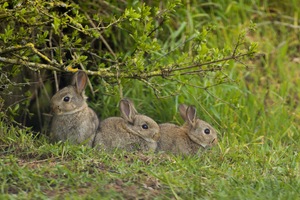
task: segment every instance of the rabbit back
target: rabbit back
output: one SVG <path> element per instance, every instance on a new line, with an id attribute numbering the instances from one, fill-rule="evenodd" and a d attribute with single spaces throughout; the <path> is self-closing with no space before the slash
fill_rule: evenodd
<path id="1" fill-rule="evenodd" d="M 160 129 L 160 138 L 157 145 L 157 151 L 162 151 L 171 153 L 176 154 L 189 154 L 191 150 L 190 148 L 189 141 L 190 140 L 185 130 L 181 127 L 174 124 L 168 123 L 164 123 L 159 125 Z"/>
<path id="2" fill-rule="evenodd" d="M 96 135 L 95 137 L 94 146 L 101 148 L 105 150 L 109 150 L 109 151 L 117 148 L 119 149 L 123 149 L 128 151 L 143 150 L 148 150 L 147 140 L 146 142 L 144 139 L 137 135 L 133 134 L 129 131 L 127 126 L 128 126 L 123 118 L 119 117 L 111 117 L 101 121 L 99 130 Z"/>
<path id="3" fill-rule="evenodd" d="M 196 111 L 195 107 L 186 105 L 182 103 L 179 107 L 180 114 L 182 118 L 183 118 L 185 122 L 182 126 L 178 126 L 173 124 L 167 123 L 160 125 L 160 133 L 161 131 L 160 139 L 158 143 L 158 150 L 170 152 L 177 154 L 194 154 L 198 153 L 200 149 L 205 149 L 203 148 L 211 147 L 217 143 L 217 134 L 215 130 L 211 125 L 204 121 L 197 118 L 196 115 Z"/>
<path id="4" fill-rule="evenodd" d="M 95 145 L 101 146 L 105 149 L 109 149 L 118 148 L 129 150 L 136 150 L 149 151 L 147 150 L 155 151 L 159 137 L 159 126 L 154 120 L 149 117 L 144 115 L 138 114 L 132 102 L 128 99 L 122 99 L 120 102 L 120 109 L 122 117 L 112 117 L 108 118 L 101 122 L 100 127 L 100 131 L 96 134 Z"/>

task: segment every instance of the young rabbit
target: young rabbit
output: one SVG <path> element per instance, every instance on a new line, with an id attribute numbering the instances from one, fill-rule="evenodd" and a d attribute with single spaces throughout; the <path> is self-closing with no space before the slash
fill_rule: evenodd
<path id="1" fill-rule="evenodd" d="M 158 145 L 157 150 L 160 151 L 171 152 L 177 154 L 186 154 L 184 155 L 193 154 L 197 154 L 197 153 L 201 147 L 204 148 L 211 147 L 217 143 L 217 134 L 213 127 L 204 121 L 196 118 L 196 111 L 195 107 L 191 106 L 187 106 L 183 104 L 179 105 L 179 110 L 182 118 L 184 119 L 185 123 L 182 127 L 176 125 L 168 123 L 160 124 L 160 140 L 158 141 Z"/>
<path id="2" fill-rule="evenodd" d="M 51 128 L 50 137 L 52 141 L 65 141 L 67 140 L 74 144 L 80 144 L 84 143 L 88 145 L 88 146 L 92 146 L 93 140 L 99 125 L 99 121 L 97 115 L 92 109 L 88 107 L 84 93 L 88 78 L 86 73 L 83 71 L 78 71 L 75 75 L 74 73 L 72 84 L 60 90 L 52 97 L 51 102 L 51 109 L 53 113 Z"/>
<path id="3" fill-rule="evenodd" d="M 122 117 L 111 117 L 104 120 L 100 123 L 100 131 L 96 135 L 94 142 L 94 146 L 97 146 L 106 150 L 111 150 L 117 148 L 124 149 L 128 151 L 140 150 L 145 151 L 155 151 L 157 146 L 157 141 L 159 138 L 159 127 L 157 123 L 152 119 L 144 115 L 138 114 L 135 108 L 133 103 L 128 99 L 122 99 L 119 104 Z"/>

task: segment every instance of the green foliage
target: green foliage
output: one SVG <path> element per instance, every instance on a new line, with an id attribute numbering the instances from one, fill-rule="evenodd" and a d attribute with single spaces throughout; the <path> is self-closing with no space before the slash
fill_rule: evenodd
<path id="1" fill-rule="evenodd" d="M 248 42 L 245 36 L 246 31 L 238 30 L 235 34 L 238 38 L 231 47 L 217 44 L 210 44 L 209 40 L 215 38 L 216 27 L 207 21 L 194 27 L 194 17 L 206 11 L 194 10 L 189 4 L 176 0 L 164 2 L 131 2 L 118 4 L 118 8 L 112 3 L 102 1 L 98 4 L 81 1 L 76 3 L 72 1 L 48 1 L 13 2 L 4 5 L 1 9 L 3 16 L 0 23 L 1 27 L 0 36 L 0 69 L 9 75 L 12 73 L 11 69 L 17 69 L 15 76 L 19 76 L 15 83 L 25 82 L 26 79 L 31 81 L 32 88 L 23 87 L 17 95 L 21 97 L 11 101 L 4 97 L 7 107 L 26 101 L 21 107 L 33 113 L 32 107 L 41 107 L 31 104 L 35 101 L 37 105 L 45 105 L 36 94 L 45 93 L 50 98 L 54 89 L 54 79 L 57 85 L 65 85 L 69 83 L 60 84 L 56 72 L 53 76 L 48 70 L 59 72 L 74 72 L 80 69 L 87 70 L 88 74 L 94 76 L 90 90 L 96 105 L 104 106 L 110 102 L 112 113 L 102 113 L 100 108 L 92 105 L 99 112 L 101 117 L 117 113 L 115 107 L 120 99 L 130 92 L 123 89 L 131 88 L 133 83 L 138 87 L 143 88 L 143 92 L 152 93 L 151 98 L 173 96 L 181 92 L 183 87 L 187 86 L 190 78 L 202 77 L 206 79 L 210 76 L 211 85 L 217 85 L 228 81 L 227 76 L 222 75 L 230 60 L 240 60 L 253 55 L 256 51 L 256 46 Z M 32 121 L 22 110 L 18 110 L 20 116 L 26 117 L 20 121 Z M 38 116 L 40 122 L 42 117 L 41 113 L 50 109 L 44 107 L 34 116 Z M 43 85 L 53 84 L 53 89 L 49 90 Z M 203 88 L 207 88 L 199 81 L 196 85 Z M 106 12 L 99 12 L 103 7 L 107 7 Z M 35 70 L 36 74 L 28 73 L 27 70 Z M 26 96 L 22 95 L 29 90 L 31 95 Z M 21 74 L 26 74 L 25 78 Z M 111 96 L 112 100 L 108 100 Z"/>

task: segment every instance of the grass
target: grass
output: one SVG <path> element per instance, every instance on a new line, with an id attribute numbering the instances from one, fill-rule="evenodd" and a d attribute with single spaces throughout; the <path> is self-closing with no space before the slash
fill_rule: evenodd
<path id="1" fill-rule="evenodd" d="M 1 199 L 10 198 L 26 199 L 55 198 L 79 199 L 84 198 L 107 199 L 116 198 L 133 199 L 137 198 L 144 199 L 167 199 L 171 198 L 182 199 L 224 199 L 245 199 L 264 199 L 268 198 L 291 199 L 298 199 L 300 186 L 299 181 L 300 171 L 298 149 L 297 143 L 286 146 L 273 144 L 277 141 L 268 140 L 262 144 L 260 140 L 255 140 L 250 143 L 235 143 L 228 145 L 223 140 L 219 147 L 205 152 L 199 157 L 192 156 L 183 158 L 179 156 L 160 154 L 146 154 L 117 151 L 113 153 L 108 153 L 84 147 L 67 144 L 49 144 L 42 136 L 33 140 L 31 136 L 27 134 L 16 136 L 16 130 L 11 128 L 6 130 L 6 135 L 1 135 L 1 138 L 10 138 L 0 146 L 5 150 L 1 155 Z M 5 127 L 5 123 L 0 126 Z"/>
<path id="2" fill-rule="evenodd" d="M 210 45 L 215 46 L 232 44 L 238 32 L 249 25 L 251 20 L 257 24 L 257 31 L 247 36 L 259 44 L 259 51 L 265 55 L 247 62 L 248 68 L 232 61 L 224 73 L 234 81 L 210 88 L 206 91 L 189 87 L 184 88 L 181 94 L 173 98 L 157 99 L 142 86 L 137 84 L 125 93 L 134 100 L 139 111 L 152 117 L 159 122 L 172 121 L 178 123 L 182 122 L 176 111 L 177 103 L 194 104 L 197 108 L 198 116 L 214 125 L 219 133 L 220 142 L 217 147 L 205 152 L 199 157 L 191 156 L 183 158 L 175 155 L 131 153 L 120 151 L 109 153 L 66 143 L 50 144 L 45 136 L 35 136 L 28 130 L 24 130 L 13 126 L 3 120 L 0 123 L 0 191 L 0 199 L 168 199 L 300 199 L 300 175 L 299 90 L 299 29 L 286 26 L 283 22 L 293 25 L 299 24 L 299 1 L 289 1 L 290 4 L 266 1 L 254 1 L 250 4 L 243 1 L 224 1 L 214 4 L 211 10 L 206 6 L 198 7 L 189 6 L 188 25 L 190 30 L 199 28 L 198 21 L 204 22 L 210 21 L 218 27 L 215 37 L 209 40 Z M 108 111 L 116 105 L 112 97 L 103 97 L 107 103 L 102 118 L 114 114 Z M 191 83 L 210 84 L 209 76 L 207 80 L 192 79 Z M 274 19 L 274 12 L 280 20 Z M 199 15 L 205 11 L 206 15 Z"/>

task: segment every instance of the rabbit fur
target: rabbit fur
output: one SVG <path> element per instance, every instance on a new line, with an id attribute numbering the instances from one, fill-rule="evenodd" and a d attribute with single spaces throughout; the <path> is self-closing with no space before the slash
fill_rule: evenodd
<path id="1" fill-rule="evenodd" d="M 51 108 L 53 115 L 51 126 L 50 139 L 55 142 L 58 141 L 64 141 L 68 140 L 73 144 L 80 144 L 84 143 L 89 146 L 92 146 L 93 140 L 99 125 L 99 120 L 95 112 L 87 105 L 86 98 L 84 91 L 87 84 L 88 79 L 87 74 L 83 71 L 78 71 L 73 77 L 72 84 L 58 91 L 51 99 Z"/>
<path id="2" fill-rule="evenodd" d="M 112 150 L 116 148 L 124 149 L 128 151 L 133 151 L 137 150 L 146 151 L 155 151 L 159 137 L 159 126 L 154 120 L 149 117 L 144 115 L 138 114 L 135 108 L 133 103 L 128 99 L 122 99 L 119 104 L 120 111 L 121 113 L 121 117 L 111 117 L 104 120 L 100 123 L 100 128 L 95 137 L 94 146 L 107 150 Z"/>
<path id="3" fill-rule="evenodd" d="M 176 154 L 182 154 L 186 155 L 191 154 L 197 154 L 201 148 L 205 148 L 213 146 L 217 143 L 217 134 L 215 130 L 211 125 L 206 122 L 196 118 L 196 109 L 192 106 L 188 106 L 182 103 L 179 107 L 180 114 L 182 118 L 183 118 L 185 122 L 183 126 L 178 126 L 174 124 L 168 123 L 160 124 L 160 138 L 158 142 L 157 150 L 160 151 L 170 152 Z"/>

